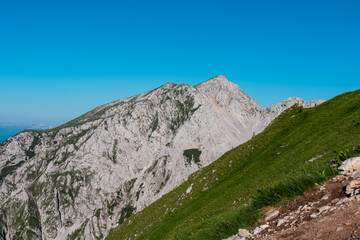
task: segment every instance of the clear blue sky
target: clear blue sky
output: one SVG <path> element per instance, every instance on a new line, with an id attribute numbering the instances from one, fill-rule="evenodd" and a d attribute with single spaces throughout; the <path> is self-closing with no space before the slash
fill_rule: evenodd
<path id="1" fill-rule="evenodd" d="M 186 1 L 112 1 L 106 0 L 98 1 L 56 0 L 36 1 L 0 0 L 0 123 L 37 124 L 61 124 L 105 103 L 151 90 L 167 82 L 197 84 L 221 73 L 236 83 L 262 106 L 270 106 L 293 95 L 306 99 L 328 99 L 343 92 L 360 88 L 360 0 L 337 1 L 332 0 L 316 1 L 299 0 L 227 1 Z"/>

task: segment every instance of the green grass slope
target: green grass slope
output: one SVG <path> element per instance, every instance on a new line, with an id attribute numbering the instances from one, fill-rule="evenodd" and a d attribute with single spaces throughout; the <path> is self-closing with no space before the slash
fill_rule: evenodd
<path id="1" fill-rule="evenodd" d="M 236 234 L 238 228 L 253 225 L 262 214 L 262 210 L 267 206 L 280 204 L 289 199 L 306 191 L 316 183 L 324 181 L 337 173 L 335 169 L 330 167 L 331 161 L 337 156 L 341 150 L 349 149 L 350 155 L 358 154 L 360 141 L 360 90 L 340 95 L 314 108 L 306 109 L 296 106 L 286 111 L 273 122 L 269 127 L 249 141 L 226 153 L 215 162 L 190 176 L 188 180 L 172 191 L 140 212 L 131 217 L 110 232 L 106 239 L 110 240 L 117 239 L 220 239 Z M 317 159 L 312 162 L 307 161 L 313 158 Z"/>

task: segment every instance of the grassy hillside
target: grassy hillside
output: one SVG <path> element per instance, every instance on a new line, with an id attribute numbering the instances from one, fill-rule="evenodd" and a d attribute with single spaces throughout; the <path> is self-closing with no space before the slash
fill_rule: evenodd
<path id="1" fill-rule="evenodd" d="M 313 186 L 316 182 L 320 182 L 335 175 L 337 171 L 330 167 L 331 161 L 337 156 L 341 150 L 350 149 L 350 155 L 359 154 L 360 134 L 360 90 L 340 95 L 314 108 L 306 109 L 296 106 L 286 111 L 271 124 L 266 130 L 249 141 L 226 153 L 214 163 L 191 175 L 187 181 L 142 211 L 131 217 L 110 232 L 106 239 L 213 239 L 219 239 L 227 237 L 236 233 L 239 227 L 246 227 L 254 224 L 261 215 L 265 206 L 278 204 L 301 193 Z M 309 162 L 312 158 L 317 160 Z"/>

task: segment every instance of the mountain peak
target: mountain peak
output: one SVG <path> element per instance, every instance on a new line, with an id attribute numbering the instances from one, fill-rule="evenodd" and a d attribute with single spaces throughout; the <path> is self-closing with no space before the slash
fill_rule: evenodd
<path id="1" fill-rule="evenodd" d="M 220 74 L 220 75 L 214 77 L 209 79 L 206 81 L 198 85 L 209 84 L 223 84 L 230 83 L 230 82 L 225 76 Z"/>
<path id="2" fill-rule="evenodd" d="M 189 85 L 168 83 L 149 92 L 105 104 L 55 129 L 25 131 L 0 144 L 0 216 L 0 229 L 4 224 L 3 217 L 6 213 L 7 219 L 14 219 L 18 216 L 32 216 L 41 226 L 41 231 L 26 219 L 12 223 L 5 233 L 6 236 L 17 235 L 26 240 L 27 230 L 40 238 L 62 239 L 76 231 L 81 231 L 78 236 L 84 239 L 94 239 L 108 232 L 121 219 L 141 210 L 180 184 L 199 168 L 206 166 L 232 148 L 248 140 L 263 129 L 296 99 L 290 99 L 288 103 L 264 110 L 250 97 L 234 83 L 227 80 L 222 74 L 208 80 L 194 87 Z M 97 222 L 95 231 L 92 222 L 94 217 Z M 89 203 L 84 200 L 92 198 Z M 29 186 L 24 190 L 23 185 Z M 122 215 L 126 209 L 126 216 Z M 13 198 L 14 194 L 20 197 Z"/>
<path id="3" fill-rule="evenodd" d="M 195 86 L 196 87 L 200 89 L 208 89 L 219 90 L 225 88 L 230 90 L 239 89 L 239 87 L 234 83 L 230 81 L 223 75 L 219 75 L 217 76 L 216 76 L 207 80 L 207 81 L 201 83 Z"/>
<path id="4" fill-rule="evenodd" d="M 227 80 L 227 79 L 224 75 L 220 74 L 220 75 L 213 77 L 214 78 L 224 79 Z"/>

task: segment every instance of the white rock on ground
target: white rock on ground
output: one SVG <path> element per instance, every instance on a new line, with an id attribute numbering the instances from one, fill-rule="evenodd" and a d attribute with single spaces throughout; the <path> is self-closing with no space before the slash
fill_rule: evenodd
<path id="1" fill-rule="evenodd" d="M 283 224 L 287 222 L 287 221 L 283 219 L 279 219 L 276 224 L 277 227 L 279 227 Z"/>
<path id="2" fill-rule="evenodd" d="M 238 231 L 238 235 L 239 237 L 243 237 L 247 238 L 248 237 L 253 237 L 253 235 L 246 229 L 239 229 Z"/>
<path id="3" fill-rule="evenodd" d="M 350 197 L 344 198 L 340 200 L 336 203 L 336 205 L 340 205 L 345 203 L 350 202 L 354 200 L 354 196 Z"/>
<path id="4" fill-rule="evenodd" d="M 322 201 L 327 200 L 329 198 L 327 197 L 329 196 L 325 195 L 319 200 Z"/>
<path id="5" fill-rule="evenodd" d="M 280 213 L 278 210 L 276 210 L 272 212 L 265 218 L 266 221 L 270 221 L 278 216 Z"/>
<path id="6" fill-rule="evenodd" d="M 330 208 L 330 206 L 326 206 L 328 205 L 324 206 L 319 209 L 319 213 L 325 212 L 329 210 Z"/>
<path id="7" fill-rule="evenodd" d="M 354 158 L 350 158 L 346 160 L 345 160 L 339 168 L 339 170 L 350 173 L 356 170 L 360 169 L 360 157 L 352 157 Z"/>
<path id="8" fill-rule="evenodd" d="M 351 181 L 350 182 L 346 187 L 345 191 L 346 195 L 351 197 L 352 196 L 356 194 L 356 190 L 360 188 L 360 179 L 355 179 Z"/>
<path id="9" fill-rule="evenodd" d="M 253 235 L 257 235 L 258 234 L 262 231 L 269 227 L 269 225 L 267 224 L 262 224 L 264 225 L 260 225 L 260 226 L 255 228 Z"/>
<path id="10" fill-rule="evenodd" d="M 354 178 L 360 178 L 360 169 L 357 170 L 352 172 L 351 176 Z"/>

